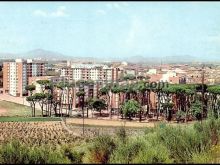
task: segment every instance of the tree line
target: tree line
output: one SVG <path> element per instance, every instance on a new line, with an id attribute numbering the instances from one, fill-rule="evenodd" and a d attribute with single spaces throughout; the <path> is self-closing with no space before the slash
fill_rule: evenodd
<path id="1" fill-rule="evenodd" d="M 183 121 L 187 122 L 190 118 L 194 118 L 200 120 L 207 117 L 207 112 L 210 111 L 214 114 L 216 118 L 220 116 L 220 87 L 219 85 L 185 84 L 172 84 L 166 85 L 159 83 L 153 86 L 148 84 L 150 83 L 145 80 L 140 80 L 133 82 L 123 84 L 117 83 L 106 83 L 99 88 L 97 96 L 94 96 L 94 88 L 95 82 L 91 80 L 87 81 L 81 80 L 72 83 L 66 82 L 62 82 L 54 84 L 48 80 L 39 80 L 36 82 L 40 85 L 41 91 L 40 93 L 33 93 L 36 89 L 36 85 L 30 85 L 26 86 L 26 90 L 31 94 L 26 98 L 32 108 L 32 116 L 35 116 L 35 109 L 37 102 L 42 109 L 42 116 L 51 116 L 52 112 L 56 115 L 62 115 L 62 107 L 66 106 L 66 113 L 72 110 L 73 99 L 78 98 L 77 106 L 80 107 L 84 106 L 87 110 L 87 117 L 88 115 L 88 109 L 92 109 L 101 113 L 102 115 L 102 110 L 107 109 L 111 119 L 113 111 L 118 117 L 130 119 L 138 117 L 141 122 L 143 118 L 150 117 L 152 113 L 158 119 L 161 115 L 168 121 L 172 120 L 175 113 L 176 121 Z M 118 97 L 118 106 L 115 110 L 112 106 L 112 101 L 113 95 Z M 84 87 L 86 86 L 91 90 L 91 94 L 87 96 Z M 155 108 L 153 108 L 152 97 L 152 93 L 154 96 Z M 74 93 L 74 88 L 79 88 L 78 92 Z M 62 102 L 64 96 L 65 103 Z"/>

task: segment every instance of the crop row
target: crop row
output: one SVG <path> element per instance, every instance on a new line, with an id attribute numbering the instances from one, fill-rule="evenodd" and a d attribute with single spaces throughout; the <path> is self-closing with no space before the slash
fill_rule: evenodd
<path id="1" fill-rule="evenodd" d="M 62 126 L 61 122 L 0 122 L 0 143 L 4 143 L 13 139 L 16 139 L 22 142 L 30 144 L 36 144 L 38 145 L 43 144 L 47 144 L 51 143 L 56 144 L 70 143 L 75 141 L 76 137 L 71 134 L 66 130 Z"/>

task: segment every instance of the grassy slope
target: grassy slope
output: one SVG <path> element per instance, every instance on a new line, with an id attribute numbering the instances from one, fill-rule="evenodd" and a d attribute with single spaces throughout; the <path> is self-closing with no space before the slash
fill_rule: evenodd
<path id="1" fill-rule="evenodd" d="M 0 117 L 0 122 L 29 122 L 34 121 L 32 122 L 37 121 L 61 121 L 61 118 L 57 117 Z"/>
<path id="2" fill-rule="evenodd" d="M 31 107 L 30 107 L 20 104 L 4 101 L 0 101 L 0 108 L 7 110 L 8 111 L 1 116 L 0 117 L 0 122 L 14 122 L 27 121 L 25 122 L 34 121 L 61 121 L 61 119 L 60 118 L 50 117 L 39 117 L 41 116 L 41 112 L 40 110 L 36 110 L 36 115 L 37 117 L 32 118 L 31 115 Z"/>
<path id="3" fill-rule="evenodd" d="M 1 108 L 6 110 L 8 111 L 4 114 L 2 115 L 5 116 L 31 116 L 31 107 L 30 107 L 20 104 L 4 101 L 0 101 L 0 110 Z M 40 116 L 41 115 L 41 111 L 40 110 L 36 110 L 36 116 Z"/>

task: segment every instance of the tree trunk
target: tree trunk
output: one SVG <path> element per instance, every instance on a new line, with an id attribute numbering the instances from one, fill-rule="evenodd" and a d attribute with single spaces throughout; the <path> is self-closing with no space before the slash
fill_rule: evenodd
<path id="1" fill-rule="evenodd" d="M 159 115 L 160 111 L 159 113 L 160 105 L 160 93 L 158 93 L 158 99 L 157 112 L 157 121 L 158 119 Z"/>
<path id="2" fill-rule="evenodd" d="M 49 102 L 47 100 L 47 116 L 49 116 Z"/>
<path id="3" fill-rule="evenodd" d="M 34 118 L 35 116 L 35 103 L 34 105 Z"/>
<path id="4" fill-rule="evenodd" d="M 142 115 L 141 110 L 140 108 L 139 113 L 139 122 L 143 121 L 142 120 L 142 116 L 140 115 Z"/>
<path id="5" fill-rule="evenodd" d="M 43 111 L 43 102 L 41 108 L 42 112 L 42 116 L 44 116 Z"/>
<path id="6" fill-rule="evenodd" d="M 117 118 L 119 118 L 119 114 L 120 110 L 119 111 L 120 107 L 121 97 L 120 99 L 121 96 L 119 91 L 118 95 L 119 99 L 118 97 L 118 107 Z"/>
<path id="7" fill-rule="evenodd" d="M 33 107 L 32 103 L 30 103 L 31 109 L 31 115 L 33 118 Z"/>
<path id="8" fill-rule="evenodd" d="M 51 108 L 52 104 L 50 102 L 50 117 L 51 115 L 51 110 L 52 106 Z"/>
<path id="9" fill-rule="evenodd" d="M 186 124 L 188 122 L 187 118 L 188 114 L 188 107 L 186 110 L 185 120 Z"/>
<path id="10" fill-rule="evenodd" d="M 112 105 L 112 94 L 111 92 L 111 96 L 107 96 L 109 97 L 109 111 L 110 119 L 112 119 L 112 113 L 111 109 Z"/>
<path id="11" fill-rule="evenodd" d="M 149 115 L 150 103 L 149 99 L 150 101 L 150 93 L 151 92 L 147 91 L 147 110 L 146 115 L 148 118 Z"/>
<path id="12" fill-rule="evenodd" d="M 60 109 L 61 112 L 60 113 L 62 118 L 63 112 L 62 113 L 63 104 L 61 104 Z"/>
<path id="13" fill-rule="evenodd" d="M 57 104 L 54 104 L 54 108 L 55 116 L 57 116 Z"/>
<path id="14" fill-rule="evenodd" d="M 189 107 L 190 106 L 189 103 L 190 105 L 189 96 L 187 96 L 186 107 L 186 111 L 185 122 L 187 123 L 188 122 L 187 117 L 188 117 Z"/>

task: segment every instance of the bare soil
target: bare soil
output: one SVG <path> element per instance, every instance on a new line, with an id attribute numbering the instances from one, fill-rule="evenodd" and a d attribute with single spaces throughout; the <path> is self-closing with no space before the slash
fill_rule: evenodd
<path id="1" fill-rule="evenodd" d="M 122 120 L 120 119 L 116 120 L 112 120 L 108 119 L 109 120 L 97 119 L 84 119 L 84 124 L 86 125 L 103 126 L 113 126 L 111 127 L 117 126 L 134 127 L 153 127 L 157 124 L 159 124 L 159 121 L 141 121 L 143 122 L 135 121 Z M 66 118 L 66 123 L 69 124 L 83 124 L 83 119 L 81 118 Z M 186 123 L 181 123 L 181 125 L 187 125 L 193 123 L 191 122 Z M 180 125 L 174 122 L 171 122 L 170 125 Z"/>
<path id="2" fill-rule="evenodd" d="M 5 116 L 7 112 L 7 110 L 3 108 L 0 108 L 0 116 Z"/>

